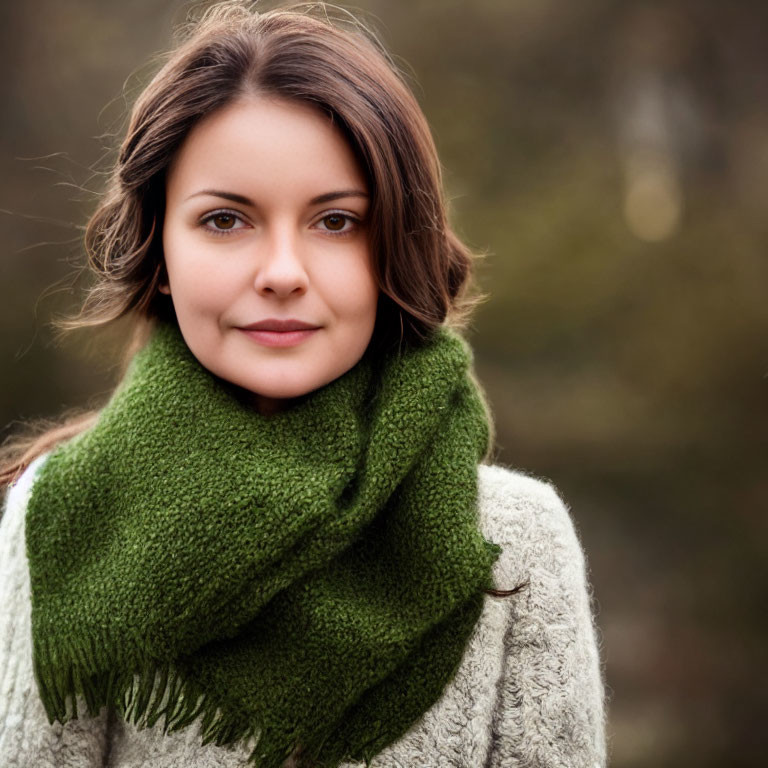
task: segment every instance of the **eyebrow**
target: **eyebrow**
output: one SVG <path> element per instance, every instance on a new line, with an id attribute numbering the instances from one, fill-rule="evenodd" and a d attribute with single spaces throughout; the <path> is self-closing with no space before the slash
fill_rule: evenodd
<path id="1" fill-rule="evenodd" d="M 315 205 L 346 197 L 361 197 L 368 198 L 369 196 L 365 191 L 354 189 L 342 190 L 325 193 L 315 197 L 310 200 L 310 205 Z M 207 195 L 221 198 L 252 207 L 256 206 L 248 197 L 235 193 L 219 190 L 207 189 L 195 193 L 189 196 L 187 200 L 197 196 Z"/>

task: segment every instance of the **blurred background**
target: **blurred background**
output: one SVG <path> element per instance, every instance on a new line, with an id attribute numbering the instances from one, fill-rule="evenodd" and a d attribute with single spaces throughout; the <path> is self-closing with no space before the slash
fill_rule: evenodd
<path id="1" fill-rule="evenodd" d="M 500 462 L 552 480 L 568 504 L 588 558 L 607 684 L 611 764 L 614 768 L 755 767 L 765 765 L 767 704 L 765 556 L 768 533 L 768 280 L 766 196 L 768 169 L 768 2 L 597 0 L 362 0 L 347 7 L 371 24 L 405 70 L 433 129 L 442 160 L 453 224 L 474 249 L 488 253 L 479 270 L 479 286 L 490 293 L 470 331 L 478 369 L 496 413 Z M 2 123 L 0 129 L 0 314 L 0 439 L 29 417 L 56 417 L 65 408 L 101 402 L 114 383 L 121 329 L 99 334 L 77 332 L 58 344 L 48 323 L 54 315 L 74 311 L 83 294 L 81 235 L 131 101 L 156 68 L 149 58 L 170 45 L 172 31 L 192 7 L 178 0 L 38 0 L 2 4 L 0 32 Z"/>

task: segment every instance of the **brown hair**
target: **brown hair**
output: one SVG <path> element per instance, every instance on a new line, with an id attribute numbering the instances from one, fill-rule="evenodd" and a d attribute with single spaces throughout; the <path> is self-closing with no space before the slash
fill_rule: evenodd
<path id="1" fill-rule="evenodd" d="M 345 135 L 368 179 L 371 196 L 368 225 L 380 299 L 372 344 L 417 344 L 441 323 L 463 328 L 474 306 L 486 297 L 468 294 L 474 256 L 448 225 L 439 161 L 428 124 L 413 94 L 375 34 L 344 10 L 324 3 L 301 3 L 260 13 L 241 1 L 212 4 L 199 19 L 182 27 L 180 43 L 165 56 L 166 61 L 137 99 L 106 190 L 84 232 L 87 261 L 94 281 L 77 316 L 56 322 L 61 330 L 103 325 L 129 316 L 134 333 L 123 364 L 140 347 L 157 318 L 173 316 L 171 300 L 157 289 L 165 279 L 162 245 L 166 169 L 196 122 L 240 97 L 251 93 L 272 95 L 313 105 L 328 115 Z M 91 426 L 99 411 L 88 411 L 69 418 L 57 426 L 37 425 L 36 434 L 13 438 L 0 450 L 0 486 L 11 483 L 35 457 Z"/>

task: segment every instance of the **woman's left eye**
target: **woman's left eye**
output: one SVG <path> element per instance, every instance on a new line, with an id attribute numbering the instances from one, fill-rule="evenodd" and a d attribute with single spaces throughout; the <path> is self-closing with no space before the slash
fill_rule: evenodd
<path id="1" fill-rule="evenodd" d="M 348 214 L 340 212 L 331 212 L 322 217 L 319 221 L 325 225 L 323 229 L 330 234 L 335 235 L 345 235 L 350 234 L 360 225 L 360 220 Z M 344 226 L 348 223 L 351 226 Z"/>

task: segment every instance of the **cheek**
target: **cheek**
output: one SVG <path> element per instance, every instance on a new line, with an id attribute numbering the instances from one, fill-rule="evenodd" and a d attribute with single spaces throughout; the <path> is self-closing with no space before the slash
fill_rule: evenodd
<path id="1" fill-rule="evenodd" d="M 232 300 L 236 290 L 237 280 L 225 270 L 220 268 L 214 268 L 209 264 L 190 256 L 186 261 L 184 268 L 178 275 L 178 282 L 183 296 L 190 302 L 201 308 L 219 309 L 229 304 Z"/>
<path id="2" fill-rule="evenodd" d="M 379 289 L 375 278 L 371 270 L 365 266 L 364 255 L 357 260 L 338 270 L 334 276 L 326 275 L 324 290 L 326 296 L 331 297 L 330 302 L 340 317 L 362 321 L 368 321 L 372 322 L 375 316 Z"/>
<path id="3" fill-rule="evenodd" d="M 230 273 L 225 262 L 212 259 L 210 252 L 200 246 L 194 239 L 171 231 L 163 238 L 164 248 L 164 255 L 172 296 L 178 312 L 191 309 L 202 310 L 209 309 L 213 311 L 230 302 L 236 281 L 236 276 Z"/>

